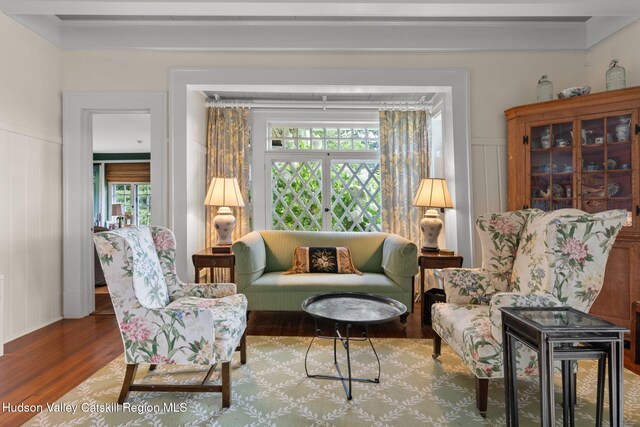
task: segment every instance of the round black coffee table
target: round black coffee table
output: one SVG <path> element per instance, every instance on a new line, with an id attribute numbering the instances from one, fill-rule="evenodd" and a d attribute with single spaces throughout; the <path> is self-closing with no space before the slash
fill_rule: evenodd
<path id="1" fill-rule="evenodd" d="M 408 312 L 406 306 L 398 301 L 382 296 L 364 293 L 341 292 L 316 295 L 303 301 L 302 309 L 315 318 L 315 335 L 312 339 L 305 356 L 305 370 L 307 377 L 313 378 L 341 380 L 349 401 L 352 399 L 352 381 L 378 383 L 381 371 L 379 358 L 368 333 L 368 325 L 389 322 Z M 307 357 L 315 338 L 333 339 L 334 364 L 339 376 L 315 374 L 309 374 L 307 367 Z M 368 341 L 377 360 L 378 366 L 378 374 L 375 379 L 352 378 L 350 352 L 350 341 Z M 344 378 L 337 359 L 336 349 L 339 340 L 346 351 L 348 376 Z M 334 322 L 334 336 L 323 336 L 318 324 L 319 319 Z M 359 338 L 350 337 L 350 330 L 353 325 L 364 325 L 364 331 Z M 341 336 L 340 329 L 341 324 L 345 329 L 345 336 Z"/>

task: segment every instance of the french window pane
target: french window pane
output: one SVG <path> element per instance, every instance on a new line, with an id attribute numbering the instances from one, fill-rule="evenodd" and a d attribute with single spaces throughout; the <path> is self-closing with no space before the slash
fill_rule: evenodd
<path id="1" fill-rule="evenodd" d="M 298 129 L 298 137 L 301 138 L 310 138 L 310 129 Z"/>
<path id="2" fill-rule="evenodd" d="M 381 203 L 380 182 L 380 162 L 351 162 L 337 161 L 332 163 L 331 172 L 331 226 L 334 231 L 379 231 L 381 227 L 380 207 Z"/>
<path id="3" fill-rule="evenodd" d="M 333 128 L 330 128 L 326 129 L 326 137 L 329 138 L 337 138 L 338 136 L 338 129 Z"/>
<path id="4" fill-rule="evenodd" d="M 272 201 L 272 228 L 276 230 L 297 230 L 322 231 L 322 170 L 320 161 L 297 162 L 289 161 L 273 161 L 272 166 L 272 188 L 273 192 Z"/>

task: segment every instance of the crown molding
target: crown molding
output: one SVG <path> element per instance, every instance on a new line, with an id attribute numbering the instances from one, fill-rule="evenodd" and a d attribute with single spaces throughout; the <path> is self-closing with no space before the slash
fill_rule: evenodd
<path id="1" fill-rule="evenodd" d="M 640 3 L 636 0 L 544 0 L 496 0 L 492 1 L 472 0 L 408 0 L 401 1 L 385 0 L 282 0 L 277 2 L 266 0 L 207 0 L 185 1 L 151 0 L 132 1 L 126 0 L 0 0 L 0 8 L 8 14 L 91 15 L 205 16 L 237 16 L 248 17 L 255 16 L 338 17 L 460 17 L 571 16 L 617 16 L 640 15 Z"/>
<path id="2" fill-rule="evenodd" d="M 381 25 L 368 23 L 350 24 L 336 23 L 290 24 L 255 23 L 249 24 L 238 23 L 206 24 L 144 24 L 140 25 L 122 24 L 82 24 L 64 25 L 61 31 L 62 47 L 66 49 L 138 49 L 204 51 L 409 51 L 419 52 L 440 51 L 503 51 L 526 50 L 578 50 L 585 49 L 586 30 L 584 24 L 575 22 L 515 23 L 493 22 L 489 23 L 447 22 L 426 25 L 411 23 Z"/>
<path id="3" fill-rule="evenodd" d="M 590 0 L 557 0 L 547 3 L 537 0 L 504 0 L 500 2 L 424 0 L 394 2 L 389 0 L 367 1 L 329 1 L 297 0 L 274 2 L 265 0 L 251 1 L 158 1 L 84 0 L 70 1 L 48 0 L 0 0 L 0 8 L 21 23 L 59 47 L 65 49 L 100 50 L 140 49 L 194 51 L 306 51 L 357 52 L 523 51 L 587 50 L 640 18 L 640 0 L 616 0 L 609 2 Z M 63 20 L 55 16 L 65 14 L 80 16 L 131 16 L 128 20 L 109 19 Z M 592 16 L 586 21 L 540 21 L 535 18 L 546 17 Z M 170 20 L 180 16 L 209 16 L 222 18 L 214 20 Z M 529 21 L 488 20 L 508 16 L 516 18 L 534 18 Z M 163 16 L 163 20 L 134 20 L 135 16 Z M 427 20 L 447 16 L 447 20 Z"/>

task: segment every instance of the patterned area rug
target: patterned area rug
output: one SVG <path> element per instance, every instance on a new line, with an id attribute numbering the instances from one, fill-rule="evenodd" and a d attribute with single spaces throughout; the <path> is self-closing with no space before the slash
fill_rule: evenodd
<path id="1" fill-rule="evenodd" d="M 232 365 L 232 407 L 222 410 L 220 394 L 160 393 L 131 392 L 126 408 L 115 406 L 124 373 L 123 358 L 119 357 L 57 402 L 59 412 L 46 409 L 27 424 L 33 426 L 73 425 L 112 426 L 146 426 L 151 425 L 174 426 L 408 426 L 505 426 L 504 391 L 501 379 L 490 383 L 488 414 L 486 420 L 479 416 L 475 408 L 474 377 L 445 344 L 440 360 L 432 360 L 432 340 L 386 339 L 373 339 L 382 367 L 380 384 L 353 383 L 353 401 L 347 401 L 340 381 L 306 378 L 304 367 L 304 357 L 310 339 L 298 337 L 263 337 L 249 336 L 248 363 L 242 367 L 236 357 Z M 575 425 L 594 425 L 596 371 L 594 361 L 580 362 Z M 540 426 L 538 384 L 536 379 L 520 379 L 519 384 L 520 420 L 523 426 Z M 144 366 L 139 370 L 138 381 L 189 383 L 202 378 L 204 374 L 184 366 L 162 366 L 150 373 Z M 625 370 L 625 425 L 640 425 L 640 377 Z M 315 340 L 309 356 L 309 373 L 334 374 L 331 340 Z M 370 347 L 364 343 L 356 343 L 351 347 L 354 376 L 373 377 L 377 372 L 377 365 Z M 559 378 L 556 379 L 556 403 L 561 401 Z M 608 425 L 608 403 L 605 399 L 605 425 Z M 560 426 L 562 413 L 558 405 L 556 415 Z M 339 359 L 344 363 L 343 350 Z"/>

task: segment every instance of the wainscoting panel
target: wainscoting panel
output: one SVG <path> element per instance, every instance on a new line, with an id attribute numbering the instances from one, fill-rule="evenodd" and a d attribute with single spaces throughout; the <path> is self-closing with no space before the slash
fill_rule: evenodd
<path id="1" fill-rule="evenodd" d="M 0 317 L 0 356 L 4 355 L 4 314 L 7 310 L 7 309 L 4 303 L 4 276 L 0 274 L 0 312 L 3 313 Z"/>
<path id="2" fill-rule="evenodd" d="M 205 248 L 205 212 L 204 200 L 206 195 L 207 159 L 207 143 L 208 111 L 206 106 L 207 98 L 202 91 L 188 91 L 187 102 L 187 138 L 185 146 L 186 152 L 186 210 L 187 214 L 186 233 L 186 239 L 181 241 L 182 236 L 177 236 L 177 242 L 186 241 L 186 248 L 178 247 L 177 262 L 178 273 L 182 280 L 190 282 L 194 281 L 194 270 L 191 255 Z"/>
<path id="3" fill-rule="evenodd" d="M 482 214 L 492 212 L 501 212 L 507 210 L 507 159 L 506 140 L 502 143 L 492 139 L 491 143 L 484 141 L 478 144 L 474 141 L 472 148 L 472 166 L 473 170 L 472 185 L 474 208 L 473 212 L 476 217 Z M 474 229 L 475 266 L 480 266 L 482 254 L 479 240 Z"/>
<path id="4" fill-rule="evenodd" d="M 2 299 L 6 310 L 2 310 L 4 341 L 9 341 L 60 319 L 62 314 L 62 185 L 62 147 L 59 141 L 49 141 L 0 128 L 0 192 L 6 202 L 0 210 L 0 271 L 5 278 Z"/>
<path id="5" fill-rule="evenodd" d="M 205 211 L 204 200 L 206 196 L 207 154 L 206 147 L 196 140 L 187 145 L 188 152 L 189 188 L 188 202 L 190 209 L 188 227 L 187 249 L 181 256 L 188 256 L 188 277 L 181 277 L 182 281 L 192 282 L 194 279 L 194 270 L 191 258 L 192 254 L 205 248 Z"/>

